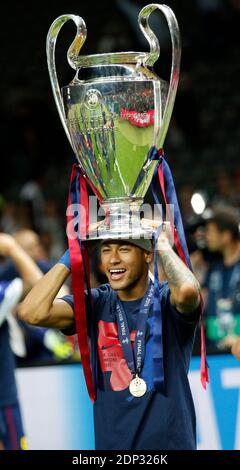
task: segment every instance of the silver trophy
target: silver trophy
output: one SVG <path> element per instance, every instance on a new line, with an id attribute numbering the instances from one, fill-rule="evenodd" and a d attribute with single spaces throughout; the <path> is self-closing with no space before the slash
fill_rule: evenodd
<path id="1" fill-rule="evenodd" d="M 53 93 L 62 124 L 79 163 L 81 170 L 108 216 L 98 229 L 89 232 L 87 239 L 103 238 L 142 237 L 152 237 L 152 227 L 142 227 L 140 217 L 140 207 L 151 182 L 154 170 L 157 163 L 149 158 L 149 152 L 152 147 L 162 148 L 168 128 L 174 104 L 178 83 L 181 52 L 180 35 L 177 21 L 172 10 L 167 5 L 151 4 L 142 9 L 138 18 L 139 25 L 150 46 L 150 52 L 125 52 L 78 56 L 88 34 L 85 23 L 81 17 L 73 15 L 63 15 L 57 18 L 50 27 L 47 38 L 47 54 L 48 66 Z M 170 84 L 159 78 L 152 68 L 161 53 L 159 43 L 148 23 L 149 14 L 158 9 L 164 14 L 169 28 L 172 45 L 172 59 Z M 67 53 L 68 62 L 75 71 L 75 75 L 71 83 L 60 90 L 55 65 L 55 46 L 59 31 L 68 20 L 72 20 L 77 28 L 77 33 Z"/>

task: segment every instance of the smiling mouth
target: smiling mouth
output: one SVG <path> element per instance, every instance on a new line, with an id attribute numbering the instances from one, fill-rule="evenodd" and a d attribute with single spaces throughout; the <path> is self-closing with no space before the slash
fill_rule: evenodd
<path id="1" fill-rule="evenodd" d="M 109 269 L 110 279 L 114 281 L 122 279 L 124 277 L 126 270 L 127 269 L 120 268 L 116 268 L 114 269 Z"/>

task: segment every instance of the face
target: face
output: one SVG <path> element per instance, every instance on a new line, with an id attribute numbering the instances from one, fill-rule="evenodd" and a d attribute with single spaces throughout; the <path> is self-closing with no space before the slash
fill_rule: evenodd
<path id="1" fill-rule="evenodd" d="M 124 290 L 132 287 L 138 283 L 143 278 L 148 276 L 148 266 L 152 259 L 152 254 L 141 249 L 136 246 L 130 244 L 113 242 L 114 243 L 104 243 L 101 248 L 101 261 L 103 269 L 108 279 L 110 286 L 115 290 Z"/>
<path id="2" fill-rule="evenodd" d="M 221 251 L 223 242 L 223 233 L 218 230 L 217 226 L 213 223 L 209 223 L 206 227 L 206 240 L 209 251 Z"/>
<path id="3" fill-rule="evenodd" d="M 23 232 L 19 234 L 15 237 L 18 242 L 27 253 L 36 261 L 37 261 L 45 257 L 45 253 L 41 245 L 40 239 L 39 239 L 38 235 L 31 231 L 23 231 Z"/>

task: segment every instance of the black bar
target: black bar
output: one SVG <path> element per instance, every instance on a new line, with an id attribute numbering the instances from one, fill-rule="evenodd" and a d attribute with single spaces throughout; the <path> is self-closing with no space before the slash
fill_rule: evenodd
<path id="1" fill-rule="evenodd" d="M 145 451 L 81 451 L 76 450 L 72 451 L 41 451 L 4 451 L 0 452 L 0 468 L 5 469 L 8 465 L 16 463 L 20 469 L 22 464 L 27 468 L 34 468 L 45 464 L 49 464 L 54 466 L 58 465 L 65 468 L 76 468 L 80 465 L 92 465 L 98 468 L 115 465 L 143 465 L 164 466 L 174 464 L 179 466 L 189 464 L 201 465 L 206 464 L 215 464 L 215 468 L 225 466 L 226 468 L 240 464 L 240 451 Z"/>

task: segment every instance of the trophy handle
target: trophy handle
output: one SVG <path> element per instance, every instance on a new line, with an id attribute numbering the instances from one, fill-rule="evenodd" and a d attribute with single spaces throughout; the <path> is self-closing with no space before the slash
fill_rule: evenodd
<path id="1" fill-rule="evenodd" d="M 74 15 L 68 14 L 70 15 L 62 15 L 57 18 L 52 24 L 49 30 L 47 37 L 46 48 L 48 68 L 50 77 L 51 84 L 55 101 L 60 118 L 65 131 L 71 146 L 73 147 L 70 135 L 67 126 L 66 122 L 66 118 L 63 101 L 59 85 L 58 80 L 56 69 L 55 58 L 55 47 L 57 38 L 60 31 L 62 27 L 68 20 L 73 20 L 77 28 L 77 32 L 74 40 L 68 50 L 67 56 L 68 62 L 73 69 L 77 70 L 76 60 L 79 52 L 81 48 L 85 41 L 87 35 L 87 31 L 86 26 L 84 21 L 81 17 Z"/>
<path id="2" fill-rule="evenodd" d="M 165 139 L 173 109 L 178 84 L 180 67 L 181 51 L 181 46 L 180 33 L 177 20 L 172 10 L 167 5 L 151 4 L 146 6 L 140 11 L 138 19 L 139 25 L 150 46 L 150 56 L 145 64 L 152 66 L 160 56 L 160 46 L 157 38 L 149 26 L 148 19 L 152 12 L 158 9 L 163 13 L 167 21 L 170 32 L 172 47 L 172 60 L 170 81 L 168 91 L 165 108 L 162 120 L 162 124 L 159 131 L 160 136 L 157 140 L 160 148 L 162 147 Z"/>

